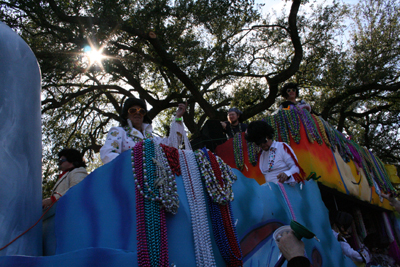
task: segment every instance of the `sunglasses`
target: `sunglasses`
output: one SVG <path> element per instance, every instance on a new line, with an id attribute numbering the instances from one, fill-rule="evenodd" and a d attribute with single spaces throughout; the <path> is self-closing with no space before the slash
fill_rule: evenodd
<path id="1" fill-rule="evenodd" d="M 132 107 L 128 109 L 128 113 L 131 114 L 135 114 L 137 113 L 142 116 L 145 116 L 147 112 L 146 111 L 145 109 L 141 108 L 136 108 Z"/>
<path id="2" fill-rule="evenodd" d="M 68 160 L 65 158 L 62 159 L 59 159 L 58 164 L 59 165 L 60 165 Z"/>
<path id="3" fill-rule="evenodd" d="M 286 91 L 287 93 L 292 92 L 296 92 L 296 89 L 292 88 L 288 88 Z"/>

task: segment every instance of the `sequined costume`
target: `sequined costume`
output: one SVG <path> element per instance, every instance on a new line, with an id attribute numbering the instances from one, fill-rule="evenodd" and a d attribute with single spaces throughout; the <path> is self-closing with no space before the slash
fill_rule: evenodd
<path id="1" fill-rule="evenodd" d="M 163 138 L 155 136 L 152 133 L 153 129 L 151 124 L 142 123 L 142 128 L 142 132 L 141 132 L 134 128 L 126 127 L 112 127 L 109 131 L 104 145 L 100 150 L 101 161 L 105 164 L 111 161 L 123 152 L 130 149 L 134 147 L 137 142 L 149 137 L 153 137 L 156 143 L 160 143 L 177 148 L 181 143 L 184 138 L 185 146 L 189 145 L 185 132 L 184 127 L 182 122 L 173 122 L 171 125 L 171 134 L 169 137 Z"/>

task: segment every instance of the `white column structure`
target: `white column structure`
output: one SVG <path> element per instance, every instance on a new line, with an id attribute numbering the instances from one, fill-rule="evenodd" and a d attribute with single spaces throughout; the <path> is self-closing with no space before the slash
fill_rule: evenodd
<path id="1" fill-rule="evenodd" d="M 0 249 L 34 224 L 41 217 L 41 200 L 42 196 L 41 183 L 41 159 L 42 155 L 41 134 L 41 77 L 39 65 L 34 54 L 21 37 L 0 21 Z M 0 251 L 0 256 L 9 255 L 23 255 L 38 256 L 42 255 L 42 226 L 41 221 L 32 229 L 6 248 Z"/>

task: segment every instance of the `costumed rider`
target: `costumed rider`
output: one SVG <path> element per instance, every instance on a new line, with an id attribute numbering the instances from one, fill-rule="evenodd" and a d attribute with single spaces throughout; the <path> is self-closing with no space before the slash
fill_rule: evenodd
<path id="1" fill-rule="evenodd" d="M 58 179 L 51 192 L 51 197 L 42 200 L 42 208 L 45 209 L 49 207 L 53 202 L 55 202 L 62 196 L 72 187 L 80 182 L 88 175 L 86 169 L 85 170 L 86 165 L 81 154 L 77 149 L 68 148 L 60 151 L 58 154 L 59 161 L 58 162 L 59 169 L 62 173 L 60 174 Z"/>
<path id="2" fill-rule="evenodd" d="M 299 96 L 299 89 L 297 84 L 295 83 L 286 83 L 281 89 L 281 94 L 286 100 L 279 107 L 279 109 L 289 109 L 291 105 L 292 106 L 295 106 L 301 109 L 305 109 L 311 112 L 311 107 L 308 103 L 303 100 L 298 101 L 296 100 Z"/>
<path id="3" fill-rule="evenodd" d="M 101 161 L 105 164 L 111 161 L 123 152 L 134 147 L 136 143 L 148 138 L 152 138 L 157 144 L 161 143 L 178 149 L 184 140 L 185 145 L 185 149 L 191 149 L 190 144 L 186 135 L 184 128 L 182 116 L 186 111 L 186 105 L 182 103 L 178 105 L 178 109 L 170 127 L 170 136 L 165 138 L 158 137 L 153 135 L 152 122 L 148 115 L 145 101 L 137 98 L 128 98 L 124 103 L 121 115 L 121 127 L 112 127 L 109 131 L 104 145 L 100 150 Z"/>
<path id="4" fill-rule="evenodd" d="M 247 124 L 243 123 L 240 122 L 240 117 L 242 113 L 238 108 L 234 107 L 228 110 L 227 117 L 228 121 L 222 122 L 221 123 L 224 133 L 226 133 L 227 134 L 229 139 L 235 137 L 233 136 L 237 133 L 245 132 L 247 128 Z"/>
<path id="5" fill-rule="evenodd" d="M 358 251 L 354 250 L 347 241 L 346 239 L 351 237 L 351 227 L 353 220 L 353 216 L 346 212 L 338 211 L 335 216 L 331 216 L 331 221 L 332 231 L 335 237 L 339 242 L 341 246 L 343 254 L 348 257 L 353 261 L 357 263 L 370 263 L 370 254 L 367 248 L 363 244 Z"/>
<path id="6" fill-rule="evenodd" d="M 274 130 L 271 126 L 264 121 L 254 121 L 249 124 L 246 133 L 246 140 L 249 142 L 253 142 L 261 148 L 261 154 L 259 160 L 259 167 L 265 178 L 266 182 L 283 183 L 291 183 L 304 181 L 305 175 L 304 171 L 299 165 L 295 154 L 287 143 L 275 141 L 273 140 Z"/>

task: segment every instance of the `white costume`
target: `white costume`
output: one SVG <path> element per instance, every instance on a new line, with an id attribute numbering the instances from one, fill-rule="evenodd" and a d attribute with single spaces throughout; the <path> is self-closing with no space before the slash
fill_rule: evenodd
<path id="1" fill-rule="evenodd" d="M 144 123 L 142 125 L 142 132 L 141 132 L 134 128 L 128 127 L 112 127 L 109 131 L 104 145 L 100 150 L 100 154 L 103 165 L 111 161 L 123 152 L 130 149 L 134 147 L 137 142 L 145 138 L 152 137 L 156 143 L 161 143 L 173 147 L 177 148 L 182 143 L 182 139 L 184 139 L 186 149 L 190 149 L 190 145 L 187 139 L 183 124 L 182 122 L 172 122 L 170 129 L 170 136 L 166 138 L 157 137 L 152 135 L 152 125 Z"/>
<path id="2" fill-rule="evenodd" d="M 300 171 L 295 162 L 292 158 L 285 150 L 283 142 L 273 141 L 269 150 L 267 151 L 262 151 L 260 156 L 259 163 L 260 171 L 264 174 L 266 182 L 271 182 L 278 183 L 277 175 L 281 173 L 285 173 L 289 178 L 285 183 L 291 183 L 296 182 L 293 176 L 295 173 L 299 173 Z M 285 144 L 290 151 L 297 161 L 295 154 L 291 148 L 286 144 Z"/>
<path id="3" fill-rule="evenodd" d="M 62 196 L 72 187 L 80 182 L 88 175 L 86 169 L 83 167 L 79 167 L 65 173 L 62 177 L 58 179 L 55 185 L 52 190 L 52 196 L 53 196 L 57 199 L 58 199 Z"/>
<path id="4" fill-rule="evenodd" d="M 344 241 L 339 241 L 340 244 L 344 255 L 350 258 L 352 261 L 357 262 L 363 262 L 368 263 L 370 260 L 370 256 L 368 252 L 365 248 L 362 248 L 360 252 L 359 252 L 355 250 L 349 245 L 345 239 L 342 240 Z M 337 241 L 338 237 L 339 233 L 338 233 L 332 229 L 332 231 Z"/>

